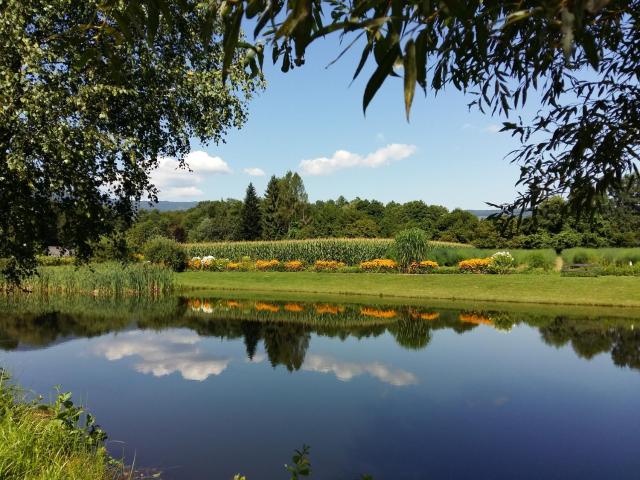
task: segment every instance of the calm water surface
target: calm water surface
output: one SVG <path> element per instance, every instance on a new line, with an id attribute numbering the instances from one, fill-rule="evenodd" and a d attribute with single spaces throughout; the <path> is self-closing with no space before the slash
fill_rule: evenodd
<path id="1" fill-rule="evenodd" d="M 109 435 L 110 453 L 142 466 L 161 470 L 163 479 L 228 479 L 240 471 L 251 480 L 288 478 L 283 468 L 294 448 L 310 444 L 314 479 L 355 479 L 365 472 L 377 479 L 596 479 L 640 479 L 640 351 L 640 318 L 566 311 L 560 314 L 490 309 L 429 308 L 421 306 L 250 300 L 219 298 L 175 299 L 146 303 L 130 300 L 118 303 L 89 299 L 4 303 L 0 309 L 0 365 L 7 367 L 22 385 L 46 395 L 58 383 L 90 408 Z"/>

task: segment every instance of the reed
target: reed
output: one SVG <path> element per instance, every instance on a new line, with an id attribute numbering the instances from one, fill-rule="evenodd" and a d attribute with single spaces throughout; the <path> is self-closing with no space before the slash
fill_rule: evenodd
<path id="1" fill-rule="evenodd" d="M 98 264 L 94 264 L 78 267 L 72 266 L 40 267 L 37 274 L 24 280 L 21 289 L 31 292 L 44 294 L 49 293 L 61 293 L 65 294 L 80 293 L 89 293 L 95 295 L 109 295 L 113 296 L 136 295 L 162 295 L 171 292 L 173 288 L 173 272 L 165 267 L 149 264 L 131 264 L 127 265 L 113 262 Z M 9 290 L 12 286 L 0 278 L 0 290 Z"/>

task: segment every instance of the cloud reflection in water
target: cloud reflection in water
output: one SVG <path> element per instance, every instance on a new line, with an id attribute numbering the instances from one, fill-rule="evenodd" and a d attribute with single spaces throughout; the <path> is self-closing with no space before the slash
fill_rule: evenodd
<path id="1" fill-rule="evenodd" d="M 136 356 L 141 359 L 133 366 L 139 373 L 150 374 L 159 377 L 179 372 L 185 380 L 203 381 L 212 375 L 216 376 L 222 373 L 228 366 L 230 359 L 213 355 L 204 351 L 199 348 L 200 337 L 196 333 L 174 331 L 158 332 L 132 331 L 105 339 L 96 345 L 94 352 L 112 361 L 120 360 L 126 357 Z"/>

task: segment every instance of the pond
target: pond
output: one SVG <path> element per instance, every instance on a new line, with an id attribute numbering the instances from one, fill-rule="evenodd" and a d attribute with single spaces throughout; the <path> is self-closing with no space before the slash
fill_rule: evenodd
<path id="1" fill-rule="evenodd" d="M 377 479 L 465 479 L 638 478 L 640 457 L 640 318 L 634 310 L 554 310 L 538 307 L 505 307 L 447 304 L 408 304 L 318 299 L 275 300 L 225 295 L 167 299 L 150 302 L 130 299 L 116 303 L 92 298 L 0 301 L 0 361 L 23 386 L 45 394 L 58 384 L 91 410 L 109 435 L 109 451 L 144 470 L 161 473 L 163 479 L 228 479 L 241 472 L 251 480 L 288 478 L 282 464 L 289 462 L 294 449 L 310 444 L 313 479 L 356 479 L 366 473 Z"/>

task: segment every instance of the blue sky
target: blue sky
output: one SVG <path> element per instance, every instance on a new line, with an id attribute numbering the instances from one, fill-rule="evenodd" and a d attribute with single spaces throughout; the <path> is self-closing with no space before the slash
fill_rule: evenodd
<path id="1" fill-rule="evenodd" d="M 199 156 L 190 160 L 194 173 L 172 171 L 174 164 L 167 160 L 156 175 L 160 189 L 160 200 L 198 200 L 243 197 L 247 184 L 252 181 L 261 195 L 271 174 L 282 175 L 288 170 L 301 172 L 310 201 L 335 198 L 342 194 L 349 199 L 357 197 L 402 202 L 418 199 L 452 208 L 486 208 L 485 202 L 504 202 L 514 198 L 518 169 L 503 157 L 518 145 L 510 136 L 496 132 L 503 119 L 467 110 L 470 99 L 452 88 L 436 97 L 429 91 L 426 99 L 420 90 L 416 94 L 410 124 L 405 119 L 401 78 L 389 78 L 369 106 L 366 116 L 362 113 L 362 93 L 370 72 L 365 69 L 353 85 L 349 85 L 361 50 L 357 48 L 330 67 L 325 68 L 339 50 L 337 39 L 327 39 L 309 48 L 306 65 L 284 74 L 265 59 L 266 88 L 249 104 L 249 120 L 241 130 L 229 132 L 223 145 L 193 145 Z M 250 175 L 245 169 L 254 174 L 264 172 L 263 176 Z M 344 150 L 334 159 L 334 152 Z"/>

